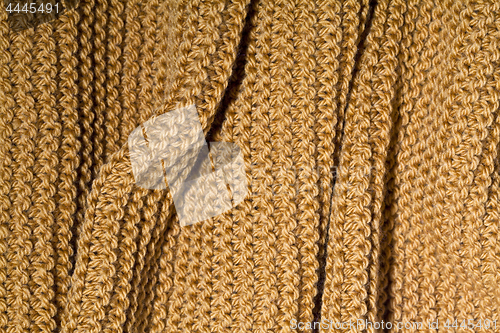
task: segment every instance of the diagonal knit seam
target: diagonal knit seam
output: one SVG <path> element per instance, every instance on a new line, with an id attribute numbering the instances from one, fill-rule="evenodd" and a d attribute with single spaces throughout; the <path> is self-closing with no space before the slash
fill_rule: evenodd
<path id="1" fill-rule="evenodd" d="M 334 139 L 340 144 L 335 145 L 334 156 L 338 156 L 341 149 L 340 143 L 344 133 L 345 113 L 349 105 L 349 103 L 355 78 L 359 68 L 361 56 L 364 50 L 364 46 L 366 38 L 371 28 L 373 16 L 377 0 L 370 0 L 368 7 L 368 12 L 365 23 L 365 26 L 357 41 L 357 51 L 355 56 L 353 69 L 349 84 L 344 111 L 341 121 L 339 137 Z M 332 206 L 334 206 L 330 204 L 329 211 L 326 221 L 325 232 L 325 242 L 321 245 L 324 247 L 322 256 L 318 258 L 319 266 L 317 288 L 317 292 L 314 301 L 313 318 L 313 322 L 321 322 L 321 316 L 323 301 L 323 297 L 326 278 L 326 260 L 328 256 L 329 228 L 331 220 Z M 333 199 L 337 173 L 334 172 L 331 183 L 332 190 L 330 194 L 330 203 L 331 203 Z M 313 328 L 312 332 L 315 333 L 320 332 L 316 324 Z M 338 164 L 338 161 L 334 161 L 334 166 Z"/>

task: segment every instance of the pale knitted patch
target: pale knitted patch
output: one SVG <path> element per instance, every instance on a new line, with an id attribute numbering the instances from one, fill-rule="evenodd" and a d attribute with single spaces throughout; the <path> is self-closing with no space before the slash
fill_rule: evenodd
<path id="1" fill-rule="evenodd" d="M 242 152 L 237 144 L 224 142 L 212 142 L 210 151 L 203 132 L 196 108 L 194 105 L 180 108 L 158 116 L 154 116 L 132 131 L 128 139 L 128 143 L 133 174 L 137 185 L 146 189 L 170 189 L 181 226 L 188 225 L 214 217 L 227 211 L 244 199 L 248 191 L 247 183 Z"/>

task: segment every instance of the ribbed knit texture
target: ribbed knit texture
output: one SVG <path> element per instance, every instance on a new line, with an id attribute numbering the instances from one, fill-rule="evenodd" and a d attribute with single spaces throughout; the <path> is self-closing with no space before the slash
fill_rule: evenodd
<path id="1" fill-rule="evenodd" d="M 394 327 L 386 332 L 500 332 L 500 3 L 494 0 L 330 0 L 180 0 L 81 0 L 75 8 L 33 28 L 14 32 L 4 8 L 0 11 L 0 333 L 49 332 L 75 333 L 170 332 L 292 332 L 292 322 L 367 320 L 373 322 L 424 322 L 424 329 Z M 154 115 L 195 104 L 207 141 L 235 142 L 243 152 L 249 192 L 243 202 L 217 217 L 181 228 L 169 190 L 146 190 L 134 182 L 127 139 L 132 130 Z M 309 332 L 384 332 L 376 328 L 305 329 Z M 462 320 L 497 322 L 496 328 L 460 328 Z M 427 322 L 440 321 L 439 331 L 428 329 Z M 446 320 L 459 326 L 445 328 Z"/>

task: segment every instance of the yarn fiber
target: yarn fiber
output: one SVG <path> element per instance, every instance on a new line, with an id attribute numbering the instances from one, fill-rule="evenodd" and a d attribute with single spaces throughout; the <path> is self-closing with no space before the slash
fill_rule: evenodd
<path id="1" fill-rule="evenodd" d="M 0 333 L 245 332 L 500 332 L 500 6 L 496 0 L 225 0 L 81 0 L 52 20 L 23 30 L 15 29 L 3 2 L 0 12 Z M 206 142 L 235 142 L 243 156 L 248 187 L 246 199 L 221 215 L 181 227 L 169 189 L 144 189 L 135 182 L 127 140 L 131 132 L 152 117 L 195 104 Z M 354 321 L 373 325 L 342 325 Z"/>

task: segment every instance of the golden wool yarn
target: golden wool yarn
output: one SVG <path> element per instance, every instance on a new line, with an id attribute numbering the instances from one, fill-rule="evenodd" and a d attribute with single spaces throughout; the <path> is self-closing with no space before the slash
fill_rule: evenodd
<path id="1" fill-rule="evenodd" d="M 4 7 L 0 12 L 0 333 L 48 332 L 77 333 L 117 332 L 448 332 L 500 332 L 500 56 L 500 2 L 493 0 L 316 0 L 225 1 L 185 0 L 83 0 L 51 21 L 16 31 Z M 132 131 L 154 115 L 195 104 L 207 141 L 234 142 L 243 152 L 249 192 L 243 202 L 212 219 L 180 227 L 170 190 L 148 190 L 136 185 L 126 139 Z"/>

